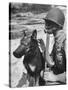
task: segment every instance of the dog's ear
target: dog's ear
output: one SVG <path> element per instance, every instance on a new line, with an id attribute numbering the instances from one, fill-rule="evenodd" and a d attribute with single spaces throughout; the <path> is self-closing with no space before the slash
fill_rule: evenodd
<path id="1" fill-rule="evenodd" d="M 32 34 L 31 38 L 34 39 L 38 38 L 37 37 L 37 30 L 35 29 L 32 33 Z"/>

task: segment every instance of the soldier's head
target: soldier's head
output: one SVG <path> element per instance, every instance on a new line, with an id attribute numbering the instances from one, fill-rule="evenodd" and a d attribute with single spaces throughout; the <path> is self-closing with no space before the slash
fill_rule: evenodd
<path id="1" fill-rule="evenodd" d="M 65 17 L 62 11 L 58 8 L 52 8 L 48 13 L 44 19 L 45 21 L 45 28 L 46 30 L 44 31 L 50 34 L 54 33 L 59 30 L 63 28 L 65 19 Z"/>

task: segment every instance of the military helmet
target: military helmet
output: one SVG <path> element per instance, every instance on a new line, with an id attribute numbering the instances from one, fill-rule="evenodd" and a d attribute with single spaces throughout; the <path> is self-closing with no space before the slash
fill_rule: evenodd
<path id="1" fill-rule="evenodd" d="M 63 27 L 65 19 L 65 17 L 62 11 L 58 8 L 52 8 L 48 13 L 44 19 L 47 20 L 51 21 L 62 27 Z"/>

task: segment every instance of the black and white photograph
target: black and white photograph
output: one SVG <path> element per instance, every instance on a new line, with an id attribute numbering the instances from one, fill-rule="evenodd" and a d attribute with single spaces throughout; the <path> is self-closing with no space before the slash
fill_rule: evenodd
<path id="1" fill-rule="evenodd" d="M 14 88 L 31 87 L 44 86 L 48 87 L 47 86 L 64 85 L 66 85 L 66 71 L 67 73 L 66 64 L 67 59 L 66 48 L 66 42 L 67 38 L 66 37 L 66 31 L 67 19 L 66 15 L 67 7 L 66 5 L 45 4 L 40 4 L 17 2 L 10 2 L 9 5 L 9 87 Z"/>

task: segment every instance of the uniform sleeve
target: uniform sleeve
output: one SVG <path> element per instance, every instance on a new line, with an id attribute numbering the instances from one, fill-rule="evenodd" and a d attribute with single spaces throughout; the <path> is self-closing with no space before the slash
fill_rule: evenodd
<path id="1" fill-rule="evenodd" d="M 53 51 L 52 55 L 53 53 L 53 58 L 55 62 L 55 64 L 54 69 L 55 67 L 54 71 L 60 73 L 64 72 L 65 70 L 66 72 L 66 57 L 65 48 L 65 44 L 66 38 L 64 33 L 63 32 L 59 32 L 55 39 L 55 43 Z"/>
<path id="2" fill-rule="evenodd" d="M 66 37 L 64 32 L 59 32 L 56 38 L 56 43 L 55 41 L 56 47 L 55 45 L 56 49 L 56 56 L 59 62 L 61 63 L 63 58 L 63 52 L 65 52 L 65 45 Z"/>

